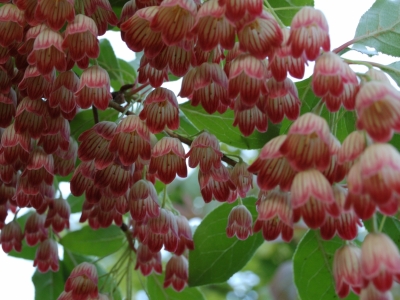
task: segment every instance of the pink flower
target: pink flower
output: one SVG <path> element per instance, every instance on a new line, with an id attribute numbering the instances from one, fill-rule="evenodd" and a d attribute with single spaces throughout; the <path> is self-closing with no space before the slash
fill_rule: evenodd
<path id="1" fill-rule="evenodd" d="M 221 113 L 225 112 L 227 108 L 230 104 L 231 100 L 228 96 L 228 80 L 226 75 L 218 64 L 214 63 L 204 63 L 199 66 L 189 71 L 184 77 L 182 83 L 182 87 L 179 96 L 183 97 L 187 97 L 190 99 L 193 106 L 201 105 L 210 115 L 217 111 Z"/>
<path id="2" fill-rule="evenodd" d="M 219 6 L 218 0 L 209 0 L 211 1 L 204 2 L 200 8 L 196 16 L 196 21 L 192 30 L 193 34 L 197 35 L 198 40 L 197 43 L 202 50 L 207 51 L 213 50 L 217 45 L 221 45 L 225 49 L 232 49 L 235 41 L 235 29 L 225 17 L 226 8 L 223 6 Z"/>
<path id="3" fill-rule="evenodd" d="M 43 273 L 47 272 L 51 268 L 52 272 L 57 272 L 59 268 L 58 248 L 57 244 L 54 240 L 50 239 L 46 239 L 40 243 L 37 249 L 33 266 L 38 268 L 39 271 Z"/>
<path id="4" fill-rule="evenodd" d="M 290 197 L 292 206 L 294 210 L 294 222 L 297 222 L 302 216 L 305 223 L 312 229 L 317 229 L 325 223 L 327 214 L 337 218 L 340 214 L 340 210 L 338 204 L 336 203 L 332 187 L 326 178 L 318 171 L 314 169 L 310 169 L 308 170 L 297 173 L 293 180 Z"/>
<path id="5" fill-rule="evenodd" d="M 160 5 L 158 10 L 151 22 L 150 27 L 154 32 L 160 32 L 165 45 L 172 46 L 177 44 L 186 38 L 190 38 L 190 31 L 194 24 L 197 7 L 193 0 L 164 0 Z"/>
<path id="6" fill-rule="evenodd" d="M 292 125 L 289 130 L 287 137 L 280 147 L 280 151 L 288 160 L 293 168 L 297 171 L 307 170 L 308 169 L 314 167 L 321 171 L 327 169 L 330 163 L 331 155 L 336 154 L 338 149 L 335 138 L 330 133 L 329 127 L 326 121 L 321 117 L 311 113 L 306 113 L 298 118 Z"/>
<path id="7" fill-rule="evenodd" d="M 127 45 L 132 51 L 137 52 L 144 51 L 144 56 L 148 58 L 152 58 L 156 56 L 163 50 L 164 44 L 160 32 L 155 32 L 149 27 L 152 21 L 159 10 L 159 6 L 151 6 L 146 8 L 141 9 L 135 12 L 135 14 L 126 21 L 120 25 L 121 33 L 123 33 L 123 39 Z"/>
<path id="8" fill-rule="evenodd" d="M 194 244 L 193 240 L 192 231 L 188 221 L 186 217 L 180 215 L 176 217 L 178 228 L 179 241 L 177 249 L 174 252 L 175 255 L 182 255 L 185 251 L 186 249 L 191 250 L 195 249 L 194 248 Z"/>
<path id="9" fill-rule="evenodd" d="M 357 125 L 358 129 L 365 129 L 374 141 L 381 142 L 387 142 L 392 138 L 393 132 L 400 132 L 400 93 L 388 83 L 376 81 L 371 81 L 362 85 L 362 86 L 356 98 L 355 107 L 358 116 Z"/>
<path id="10" fill-rule="evenodd" d="M 400 275 L 400 254 L 398 248 L 389 237 L 382 233 L 369 233 L 364 240 L 361 249 L 361 272 L 363 280 L 363 288 L 367 287 L 369 283 L 373 283 L 377 290 L 383 293 L 391 289 L 394 279 L 398 282 Z"/>
<path id="11" fill-rule="evenodd" d="M 272 123 L 276 124 L 282 122 L 285 115 L 289 120 L 295 121 L 300 115 L 300 110 L 301 102 L 300 102 L 297 89 L 294 83 L 288 78 L 287 78 L 280 82 L 275 80 L 274 78 L 270 78 L 267 83 L 268 93 L 265 97 L 260 98 L 260 100 L 257 104 L 260 108 L 260 109 L 268 114 L 268 116 Z"/>
<path id="12" fill-rule="evenodd" d="M 327 21 L 324 15 L 321 11 L 305 5 L 301 10 L 297 12 L 292 21 L 290 29 L 290 35 L 288 43 L 291 45 L 291 50 L 293 57 L 297 58 L 305 54 L 308 60 L 314 61 L 319 56 L 321 47 L 326 51 L 330 51 L 330 46 L 329 29 Z"/>
<path id="13" fill-rule="evenodd" d="M 59 74 L 56 78 L 52 86 L 52 89 L 48 99 L 49 101 L 49 107 L 54 108 L 60 107 L 62 115 L 66 118 L 69 112 L 73 112 L 76 107 L 76 103 L 75 94 L 79 87 L 79 79 L 76 74 L 72 71 L 67 71 Z"/>
<path id="14" fill-rule="evenodd" d="M 253 188 L 253 174 L 248 171 L 248 166 L 245 162 L 241 161 L 237 163 L 236 163 L 231 172 L 230 173 L 230 180 L 236 185 L 238 193 L 240 197 L 245 198 L 248 191 L 252 188 Z"/>
<path id="15" fill-rule="evenodd" d="M 57 1 L 49 0 L 39 0 L 35 12 L 35 17 L 39 22 L 44 22 L 51 28 L 56 31 L 60 30 L 63 26 L 66 20 L 70 23 L 73 22 L 75 15 L 74 4 L 75 0 L 61 0 Z"/>
<path id="16" fill-rule="evenodd" d="M 176 138 L 164 137 L 157 142 L 154 146 L 152 150 L 152 154 L 149 167 L 149 173 L 154 174 L 165 184 L 170 184 L 175 178 L 177 174 L 181 177 L 187 177 L 187 168 L 185 160 L 185 151 L 183 147 L 181 142 Z"/>
<path id="17" fill-rule="evenodd" d="M 207 132 L 203 132 L 194 139 L 192 143 L 189 151 L 186 155 L 186 157 L 189 157 L 188 164 L 189 167 L 194 168 L 199 164 L 201 172 L 206 172 L 210 171 L 212 166 L 217 169 L 221 164 L 221 158 L 223 154 L 220 150 L 219 142 L 215 136 Z"/>
<path id="18" fill-rule="evenodd" d="M 76 103 L 82 108 L 89 108 L 92 104 L 96 107 L 101 110 L 105 110 L 108 106 L 109 102 L 112 98 L 110 91 L 110 79 L 107 71 L 99 66 L 92 66 L 83 71 L 81 77 L 80 84 L 78 89 L 75 93 L 76 97 Z"/>
<path id="19" fill-rule="evenodd" d="M 179 106 L 175 94 L 171 91 L 165 88 L 160 88 L 155 89 L 148 95 L 143 103 L 144 107 L 139 116 L 141 120 L 144 120 L 150 131 L 155 134 L 163 131 L 165 127 L 167 127 L 172 130 L 175 130 L 179 128 Z"/>
<path id="20" fill-rule="evenodd" d="M 84 262 L 74 268 L 71 273 L 66 282 L 65 287 L 65 292 L 72 292 L 72 299 L 80 299 L 85 300 L 90 298 L 88 297 L 94 298 L 98 296 L 98 277 L 96 267 L 92 264 Z"/>
<path id="21" fill-rule="evenodd" d="M 38 213 L 34 212 L 28 218 L 25 225 L 24 233 L 26 241 L 29 246 L 32 246 L 36 245 L 39 241 L 43 241 L 47 239 L 48 237 L 48 231 L 45 227 L 45 222 L 46 216 L 44 215 L 39 215 Z"/>
<path id="22" fill-rule="evenodd" d="M 183 256 L 179 256 L 173 255 L 168 262 L 166 266 L 166 273 L 163 287 L 166 288 L 171 285 L 175 290 L 179 292 L 179 291 L 183 290 L 188 283 L 188 263 L 187 259 Z"/>
<path id="23" fill-rule="evenodd" d="M 160 207 L 156 191 L 153 184 L 151 182 L 144 180 L 139 180 L 130 189 L 128 198 L 129 208 L 132 219 L 138 222 L 145 221 L 151 218 L 157 218 L 160 214 Z"/>
<path id="24" fill-rule="evenodd" d="M 278 23 L 272 15 L 266 11 L 262 11 L 262 13 L 255 17 L 247 15 L 236 24 L 238 37 L 240 48 L 243 52 L 248 52 L 258 59 L 264 59 L 267 57 L 272 58 L 276 49 L 283 43 L 283 33 Z"/>
<path id="25" fill-rule="evenodd" d="M 400 193 L 400 184 L 397 179 L 400 174 L 400 155 L 394 147 L 388 144 L 373 144 L 366 148 L 360 158 L 359 162 L 352 166 L 348 176 L 348 184 L 349 192 L 356 195 L 368 195 L 373 200 L 374 204 L 381 208 L 391 203 L 394 203 L 392 214 L 397 213 L 398 201 Z"/>
<path id="26" fill-rule="evenodd" d="M 109 148 L 110 152 L 116 152 L 122 164 L 128 166 L 134 163 L 139 157 L 144 160 L 149 160 L 151 156 L 150 132 L 145 123 L 141 121 L 139 117 L 135 115 L 129 115 L 118 124 L 115 134 L 110 143 Z"/>
<path id="27" fill-rule="evenodd" d="M 9 253 L 11 250 L 15 249 L 15 251 L 20 252 L 21 252 L 22 248 L 22 241 L 24 237 L 20 226 L 16 221 L 12 221 L 4 226 L 1 231 L 0 234 L 0 240 L 2 248 L 5 253 Z"/>
<path id="28" fill-rule="evenodd" d="M 246 240 L 252 233 L 252 216 L 248 209 L 243 205 L 236 205 L 231 211 L 228 217 L 228 224 L 226 228 L 227 237 L 232 238 L 235 234 L 239 240 Z"/>
<path id="29" fill-rule="evenodd" d="M 261 190 L 268 191 L 279 185 L 281 189 L 285 191 L 289 190 L 295 175 L 295 172 L 290 165 L 288 160 L 281 154 L 279 150 L 287 137 L 286 135 L 281 135 L 272 139 L 267 143 L 263 147 L 258 158 L 249 166 L 248 171 L 253 173 L 257 173 L 257 184 Z"/>
<path id="30" fill-rule="evenodd" d="M 6 3 L 0 9 L 0 32 L 2 32 L 2 38 L 0 42 L 0 46 L 4 47 L 8 47 L 16 42 L 21 42 L 23 38 L 23 33 L 25 22 L 24 13 L 16 6 L 12 4 Z"/>
<path id="31" fill-rule="evenodd" d="M 362 285 L 361 260 L 361 249 L 353 245 L 345 245 L 338 249 L 335 253 L 333 264 L 333 270 L 335 282 L 335 286 L 336 292 L 340 298 L 346 297 L 349 293 L 351 288 L 358 296 L 360 292 Z"/>
<path id="32" fill-rule="evenodd" d="M 145 237 L 142 242 L 149 247 L 152 252 L 157 252 L 161 250 L 163 246 L 168 251 L 173 252 L 177 249 L 179 241 L 177 220 L 175 215 L 171 212 L 163 208 L 162 208 L 158 217 L 150 219 L 147 224 L 148 231 Z"/>
<path id="33" fill-rule="evenodd" d="M 49 29 L 43 29 L 37 36 L 34 43 L 32 52 L 28 55 L 27 60 L 31 65 L 35 65 L 40 73 L 44 75 L 48 74 L 55 68 L 59 71 L 65 71 L 67 66 L 66 60 L 66 56 L 62 48 L 63 38 L 60 33 Z"/>
<path id="34" fill-rule="evenodd" d="M 258 215 L 254 225 L 254 232 L 262 231 L 263 236 L 266 241 L 271 241 L 276 239 L 280 234 L 284 241 L 289 242 L 293 236 L 293 212 L 288 193 L 282 191 L 278 188 L 268 192 L 260 191 L 256 205 Z"/>
<path id="35" fill-rule="evenodd" d="M 51 201 L 49 206 L 49 210 L 46 217 L 45 223 L 45 227 L 49 227 L 51 225 L 53 230 L 56 232 L 60 232 L 65 228 L 69 228 L 70 207 L 67 201 L 63 199 L 55 199 Z"/>
<path id="36" fill-rule="evenodd" d="M 98 30 L 95 22 L 90 18 L 81 14 L 75 16 L 74 21 L 68 24 L 64 33 L 65 37 L 62 46 L 64 50 L 68 50 L 68 52 L 73 61 L 77 62 L 79 67 L 84 69 L 88 67 L 89 62 L 88 58 L 97 58 L 99 55 L 99 42 L 97 38 L 98 34 Z"/>
<path id="37" fill-rule="evenodd" d="M 83 161 L 87 161 L 94 160 L 95 165 L 96 169 L 100 170 L 105 168 L 112 164 L 115 158 L 114 154 L 108 150 L 109 145 L 111 141 L 114 136 L 117 125 L 113 122 L 103 121 L 96 124 L 90 129 L 84 132 L 79 136 L 78 141 L 81 142 L 78 151 L 78 155 L 79 159 Z"/>
<path id="38" fill-rule="evenodd" d="M 248 100 L 245 100 L 242 96 L 238 96 L 235 101 L 234 111 L 235 119 L 234 117 L 233 127 L 238 126 L 240 131 L 244 136 L 248 136 L 252 134 L 256 128 L 260 132 L 266 132 L 268 129 L 268 116 L 256 105 L 249 106 L 244 102 Z"/>
<path id="39" fill-rule="evenodd" d="M 283 41 L 280 47 L 276 49 L 275 54 L 269 61 L 269 65 L 268 66 L 271 72 L 273 77 L 278 81 L 283 81 L 287 76 L 288 71 L 292 77 L 299 79 L 303 78 L 305 70 L 306 60 L 305 56 L 303 55 L 295 59 L 291 54 L 291 48 L 288 44 L 289 34 L 289 28 L 282 28 L 283 37 Z"/>
<path id="40" fill-rule="evenodd" d="M 135 270 L 136 270 L 140 269 L 141 273 L 145 276 L 147 276 L 151 274 L 154 269 L 154 273 L 161 274 L 162 272 L 161 252 L 152 252 L 146 245 L 142 244 L 141 243 L 137 249 Z"/>
<path id="41" fill-rule="evenodd" d="M 263 4 L 262 0 L 245 0 L 241 1 L 229 0 L 218 0 L 218 4 L 221 6 L 225 6 L 226 11 L 225 14 L 227 19 L 233 23 L 237 22 L 243 18 L 248 15 L 254 18 L 259 15 L 263 12 Z"/>

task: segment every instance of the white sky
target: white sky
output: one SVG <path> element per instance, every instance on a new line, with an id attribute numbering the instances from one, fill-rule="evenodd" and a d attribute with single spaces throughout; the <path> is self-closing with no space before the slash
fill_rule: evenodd
<path id="1" fill-rule="evenodd" d="M 358 22 L 362 14 L 373 4 L 374 0 L 315 0 L 315 7 L 323 11 L 328 21 L 330 29 L 331 47 L 333 49 L 352 39 L 354 36 Z M 34 299 L 34 288 L 30 278 L 34 272 L 32 262 L 14 258 L 8 257 L 0 250 L 0 276 L 1 298 L 9 300 L 25 300 Z M 108 32 L 104 37 L 108 38 L 112 43 L 117 56 L 128 61 L 134 58 L 133 54 L 120 39 L 119 33 L 115 32 Z M 346 54 L 346 58 L 362 60 L 372 60 L 366 56 L 352 51 Z M 382 55 L 378 58 L 371 59 L 383 64 L 389 64 L 397 59 Z M 181 88 L 175 84 L 167 87 L 178 93 Z M 309 72 L 312 72 L 311 67 Z"/>

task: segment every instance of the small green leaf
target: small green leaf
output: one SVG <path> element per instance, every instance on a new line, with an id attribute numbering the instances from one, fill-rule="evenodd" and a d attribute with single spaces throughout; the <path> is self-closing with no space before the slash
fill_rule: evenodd
<path id="1" fill-rule="evenodd" d="M 93 114 L 92 109 L 87 109 L 79 112 L 70 124 L 71 135 L 74 139 L 78 139 L 81 133 L 91 128 L 95 125 L 93 118 Z M 107 109 L 103 111 L 99 110 L 98 111 L 100 121 L 111 121 L 113 122 L 117 120 L 118 116 L 118 111 L 111 109 Z"/>
<path id="2" fill-rule="evenodd" d="M 35 300 L 53 300 L 58 298 L 64 289 L 65 278 L 64 277 L 64 266 L 62 262 L 60 262 L 59 267 L 60 267 L 58 272 L 49 271 L 45 273 L 40 273 L 37 269 L 32 277 L 32 281 L 35 287 Z"/>
<path id="3" fill-rule="evenodd" d="M 182 292 L 177 292 L 170 287 L 164 290 L 163 286 L 164 276 L 160 276 L 153 274 L 147 278 L 146 289 L 150 300 L 189 300 L 187 299 L 194 300 L 204 300 L 204 297 L 200 291 L 196 288 L 185 288 Z"/>
<path id="4" fill-rule="evenodd" d="M 356 30 L 355 38 L 354 39 L 356 43 L 373 48 L 382 53 L 394 56 L 400 56 L 400 44 L 397 42 L 400 38 L 400 0 L 393 0 L 389 1 L 385 0 L 377 0 L 372 6 L 361 18 Z"/>
<path id="5" fill-rule="evenodd" d="M 218 140 L 231 146 L 243 149 L 260 149 L 271 139 L 275 137 L 279 134 L 279 126 L 269 123 L 267 133 L 262 133 L 256 131 L 248 137 L 243 136 L 238 128 L 232 126 L 234 119 L 234 112 L 230 109 L 223 114 L 215 113 L 211 115 L 209 114 L 200 106 L 195 107 L 190 104 L 190 101 L 180 105 L 181 110 L 192 123 L 196 127 L 200 130 L 206 130 L 216 136 Z"/>
<path id="6" fill-rule="evenodd" d="M 129 63 L 124 60 L 120 59 L 118 59 L 119 65 L 120 65 L 123 82 L 123 84 L 132 84 L 134 83 L 137 76 L 137 73 L 134 67 Z"/>
<path id="7" fill-rule="evenodd" d="M 283 23 L 287 26 L 290 26 L 293 18 L 296 13 L 304 6 L 314 6 L 314 0 L 268 0 L 268 2 L 272 7 L 276 9 L 275 12 Z M 278 9 L 281 8 L 283 9 Z"/>
<path id="8" fill-rule="evenodd" d="M 329 241 L 323 241 L 317 231 L 309 230 L 300 242 L 293 257 L 294 267 L 294 279 L 299 295 L 302 300 L 329 299 L 339 299 L 335 292 L 334 281 L 332 270 L 332 267 L 334 255 L 337 249 L 344 245 L 344 241 L 337 237 L 336 237 Z M 354 294 L 350 294 L 345 300 L 359 299 Z"/>
<path id="9" fill-rule="evenodd" d="M 195 249 L 189 253 L 189 286 L 196 286 L 223 282 L 229 279 L 235 273 L 243 268 L 253 255 L 258 248 L 264 241 L 262 235 L 258 233 L 254 234 L 244 241 L 239 240 L 235 237 L 229 239 L 226 234 L 226 229 L 229 213 L 235 205 L 223 204 L 208 214 L 195 231 L 194 237 Z M 257 215 L 255 204 L 256 198 L 247 198 L 243 200 L 244 205 L 249 209 L 255 219 Z"/>
<path id="10" fill-rule="evenodd" d="M 83 204 L 85 199 L 85 195 L 84 194 L 78 197 L 74 196 L 75 195 L 70 194 L 67 199 L 68 204 L 69 203 L 71 211 L 71 213 L 77 213 L 82 211 Z"/>
<path id="11" fill-rule="evenodd" d="M 73 252 L 84 255 L 90 255 L 102 257 L 113 253 L 123 247 L 125 241 L 125 237 L 121 229 L 116 226 L 111 226 L 107 228 L 103 229 L 93 230 L 88 225 L 79 230 L 71 232 L 64 236 L 60 241 L 60 242 L 64 247 Z"/>
<path id="12" fill-rule="evenodd" d="M 105 39 L 101 39 L 100 42 L 100 54 L 97 60 L 100 66 L 106 70 L 107 70 L 111 80 L 115 80 L 120 82 L 120 84 L 123 84 L 122 77 L 120 70 L 119 62 L 116 56 L 109 40 Z M 113 88 L 115 88 L 114 85 Z"/>

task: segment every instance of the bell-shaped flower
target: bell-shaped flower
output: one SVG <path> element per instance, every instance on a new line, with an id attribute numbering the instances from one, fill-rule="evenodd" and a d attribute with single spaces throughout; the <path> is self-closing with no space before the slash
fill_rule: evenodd
<path id="1" fill-rule="evenodd" d="M 358 116 L 357 123 L 358 129 L 364 129 L 374 141 L 381 142 L 388 142 L 392 137 L 394 132 L 400 132 L 400 93 L 388 83 L 376 81 L 369 81 L 371 82 L 364 83 L 357 95 L 355 103 L 355 108 Z"/>
<path id="2" fill-rule="evenodd" d="M 160 214 L 160 207 L 156 191 L 153 184 L 151 182 L 144 180 L 139 180 L 130 189 L 128 198 L 129 208 L 132 219 L 138 222 L 145 221 L 151 218 L 157 218 Z"/>
<path id="3" fill-rule="evenodd" d="M 22 230 L 19 224 L 14 220 L 5 225 L 2 229 L 0 233 L 0 241 L 2 248 L 5 253 L 9 253 L 13 249 L 18 252 L 21 252 L 22 248 L 22 241 L 24 237 Z"/>
<path id="4" fill-rule="evenodd" d="M 324 15 L 321 11 L 309 6 L 305 6 L 296 13 L 292 20 L 290 28 L 290 35 L 288 43 L 290 44 L 293 57 L 297 58 L 305 54 L 307 59 L 313 61 L 319 56 L 321 46 L 325 52 L 330 50 L 329 26 Z"/>
<path id="5" fill-rule="evenodd" d="M 34 261 L 33 266 L 38 268 L 39 271 L 43 273 L 47 272 L 50 268 L 54 272 L 58 272 L 59 268 L 58 247 L 56 242 L 52 239 L 46 239 L 40 243 L 37 249 Z"/>
<path id="6" fill-rule="evenodd" d="M 277 239 L 280 234 L 284 241 L 289 242 L 293 236 L 293 212 L 290 201 L 288 192 L 285 192 L 277 188 L 268 192 L 264 191 L 260 191 L 256 205 L 258 215 L 254 225 L 254 232 L 262 231 L 262 235 L 266 241 L 271 241 Z"/>
<path id="7" fill-rule="evenodd" d="M 252 216 L 248 209 L 243 205 L 241 204 L 234 207 L 231 211 L 228 217 L 228 223 L 226 229 L 227 237 L 231 238 L 236 235 L 238 239 L 242 240 L 246 240 L 252 233 Z"/>
<path id="8" fill-rule="evenodd" d="M 179 106 L 175 94 L 171 91 L 165 88 L 160 87 L 155 89 L 150 93 L 148 95 L 143 103 L 145 108 L 140 112 L 139 117 L 144 120 L 150 131 L 155 134 L 163 131 L 165 127 L 167 127 L 172 130 L 175 130 L 179 128 Z"/>
<path id="9" fill-rule="evenodd" d="M 83 108 L 89 108 L 92 104 L 99 109 L 104 111 L 108 106 L 111 99 L 112 101 L 112 96 L 110 92 L 110 78 L 106 70 L 98 66 L 92 66 L 83 71 L 81 78 L 79 87 L 77 91 L 75 92 L 77 105 Z"/>
<path id="10" fill-rule="evenodd" d="M 44 22 L 52 29 L 57 31 L 61 29 L 64 25 L 67 20 L 69 23 L 73 22 L 75 15 L 74 4 L 75 0 L 61 0 L 57 1 L 49 0 L 39 0 L 35 12 L 35 19 L 41 22 Z"/>
<path id="11" fill-rule="evenodd" d="M 166 288 L 171 285 L 178 292 L 183 290 L 188 283 L 188 262 L 186 257 L 173 255 L 168 262 L 166 266 L 166 273 L 163 286 Z"/>
<path id="12" fill-rule="evenodd" d="M 144 276 L 146 276 L 150 275 L 153 271 L 158 274 L 162 274 L 162 270 L 161 253 L 159 252 L 152 252 L 146 245 L 142 244 L 141 243 L 137 249 L 136 256 L 136 261 L 135 270 L 139 269 Z"/>

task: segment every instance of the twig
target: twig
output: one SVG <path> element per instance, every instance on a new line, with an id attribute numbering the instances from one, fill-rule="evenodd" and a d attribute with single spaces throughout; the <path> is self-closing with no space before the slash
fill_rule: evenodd
<path id="1" fill-rule="evenodd" d="M 123 223 L 122 224 L 120 227 L 120 228 L 125 234 L 129 244 L 130 249 L 134 251 L 136 254 L 136 249 L 134 245 L 132 235 L 127 224 Z"/>
<path id="2" fill-rule="evenodd" d="M 94 122 L 96 124 L 100 122 L 99 118 L 98 109 L 94 106 L 92 106 L 92 107 Z"/>

